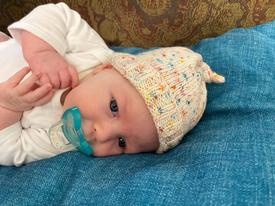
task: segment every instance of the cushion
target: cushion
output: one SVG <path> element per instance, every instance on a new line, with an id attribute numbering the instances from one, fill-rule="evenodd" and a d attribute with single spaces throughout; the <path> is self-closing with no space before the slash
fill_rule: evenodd
<path id="1" fill-rule="evenodd" d="M 173 205 L 271 205 L 275 200 L 274 188 L 275 126 L 275 95 L 274 91 L 275 69 L 275 21 L 248 29 L 236 29 L 216 38 L 205 39 L 191 48 L 202 54 L 205 60 L 212 68 L 226 77 L 226 83 L 222 85 L 208 85 L 208 103 L 204 116 L 196 127 L 186 135 L 180 145 L 166 154 L 160 155 L 150 153 L 101 158 L 87 157 L 77 152 L 70 152 L 48 159 L 35 162 L 18 168 L 0 166 L 0 199 L 2 205 Z M 112 48 L 116 50 L 137 53 L 145 50 L 140 48 Z"/>
<path id="2" fill-rule="evenodd" d="M 245 27 L 260 24 L 275 19 L 275 3 L 271 0 L 267 1 L 251 0 L 247 1 L 241 0 L 213 0 L 183 0 L 179 1 L 169 0 L 160 0 L 156 1 L 148 0 L 133 0 L 129 1 L 121 0 L 90 1 L 76 0 L 64 0 L 69 6 L 79 12 L 98 33 L 110 44 L 124 46 L 137 46 L 149 48 L 155 46 L 188 45 L 193 44 L 204 38 L 216 36 L 236 27 Z M 1 0 L 0 15 L 0 30 L 5 31 L 6 27 L 14 21 L 19 19 L 36 6 L 48 2 L 59 2 L 55 0 L 27 0 L 23 1 L 13 0 Z"/>

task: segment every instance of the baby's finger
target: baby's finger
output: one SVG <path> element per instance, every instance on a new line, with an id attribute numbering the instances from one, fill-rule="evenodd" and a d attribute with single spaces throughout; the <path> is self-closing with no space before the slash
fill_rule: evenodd
<path id="1" fill-rule="evenodd" d="M 30 67 L 24 67 L 24 68 L 15 73 L 12 77 L 10 77 L 8 81 L 13 85 L 11 86 L 15 86 L 19 84 L 22 80 L 30 71 Z"/>
<path id="2" fill-rule="evenodd" d="M 47 74 L 42 74 L 42 75 L 39 80 L 39 85 L 44 85 L 48 83 L 51 83 L 50 79 Z"/>
<path id="3" fill-rule="evenodd" d="M 48 84 L 43 85 L 32 91 L 27 93 L 27 94 L 24 95 L 24 100 L 28 103 L 33 104 L 35 105 L 32 106 L 38 106 L 35 104 L 34 103 L 38 101 L 48 95 L 48 94 L 52 89 L 52 85 L 50 83 L 46 83 Z"/>
<path id="4" fill-rule="evenodd" d="M 62 89 L 70 86 L 70 73 L 69 75 L 68 71 L 60 71 L 59 74 L 60 84 L 61 82 L 60 87 Z"/>
<path id="5" fill-rule="evenodd" d="M 34 74 L 33 72 L 33 74 L 22 82 L 17 87 L 17 91 L 19 95 L 23 95 L 29 92 L 35 88 L 36 88 L 37 84 L 36 84 L 39 79 L 41 75 L 40 73 L 38 74 Z"/>
<path id="6" fill-rule="evenodd" d="M 76 70 L 73 66 L 69 66 L 68 68 L 71 78 L 71 86 L 72 88 L 76 87 L 79 83 L 79 78 L 78 74 Z"/>
<path id="7" fill-rule="evenodd" d="M 60 88 L 60 82 L 58 73 L 56 74 L 49 76 L 51 84 L 52 84 L 53 88 L 58 89 Z"/>
<path id="8" fill-rule="evenodd" d="M 47 94 L 34 103 L 33 107 L 34 106 L 39 106 L 44 104 L 48 102 L 52 99 L 54 92 L 54 90 L 50 90 Z"/>

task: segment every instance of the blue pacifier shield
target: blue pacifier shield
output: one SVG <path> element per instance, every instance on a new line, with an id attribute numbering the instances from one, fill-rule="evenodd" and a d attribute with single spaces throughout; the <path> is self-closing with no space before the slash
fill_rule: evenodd
<path id="1" fill-rule="evenodd" d="M 82 121 L 81 114 L 79 108 L 75 107 L 73 107 L 66 110 L 63 115 L 62 118 L 63 125 L 62 126 L 62 130 L 65 136 L 71 144 L 75 146 L 76 148 L 82 152 L 87 155 L 89 155 L 93 154 L 93 150 L 85 138 L 82 128 Z"/>
<path id="2" fill-rule="evenodd" d="M 85 137 L 84 133 L 82 129 L 82 119 L 80 111 L 78 107 L 74 107 L 67 109 L 63 114 L 61 121 L 59 122 L 51 128 L 49 132 L 52 144 L 56 147 L 61 148 L 63 147 L 64 143 L 64 140 L 60 140 L 61 136 L 56 133 L 60 130 L 60 126 L 66 139 L 68 140 L 69 144 L 65 144 L 66 145 L 72 145 L 77 149 L 83 153 L 89 156 L 93 154 L 93 150 L 89 143 L 87 141 Z"/>

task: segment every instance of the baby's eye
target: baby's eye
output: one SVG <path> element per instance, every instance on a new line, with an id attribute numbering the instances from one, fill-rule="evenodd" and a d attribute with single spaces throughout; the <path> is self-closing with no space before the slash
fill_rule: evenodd
<path id="1" fill-rule="evenodd" d="M 124 148 L 126 147 L 126 142 L 124 138 L 125 137 L 119 137 L 118 142 L 119 147 Z"/>
<path id="2" fill-rule="evenodd" d="M 109 104 L 110 110 L 113 114 L 113 115 L 117 115 L 116 114 L 119 110 L 116 100 L 112 98 L 110 102 L 110 106 Z"/>

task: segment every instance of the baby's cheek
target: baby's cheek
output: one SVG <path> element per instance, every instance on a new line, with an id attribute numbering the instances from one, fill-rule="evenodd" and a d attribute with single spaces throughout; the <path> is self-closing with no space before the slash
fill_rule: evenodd
<path id="1" fill-rule="evenodd" d="M 102 157 L 113 156 L 122 154 L 122 151 L 116 148 L 119 148 L 117 147 L 116 147 L 112 144 L 107 143 L 105 144 L 97 144 L 96 142 L 92 145 L 94 150 L 94 151 L 93 155 L 98 157 Z"/>

